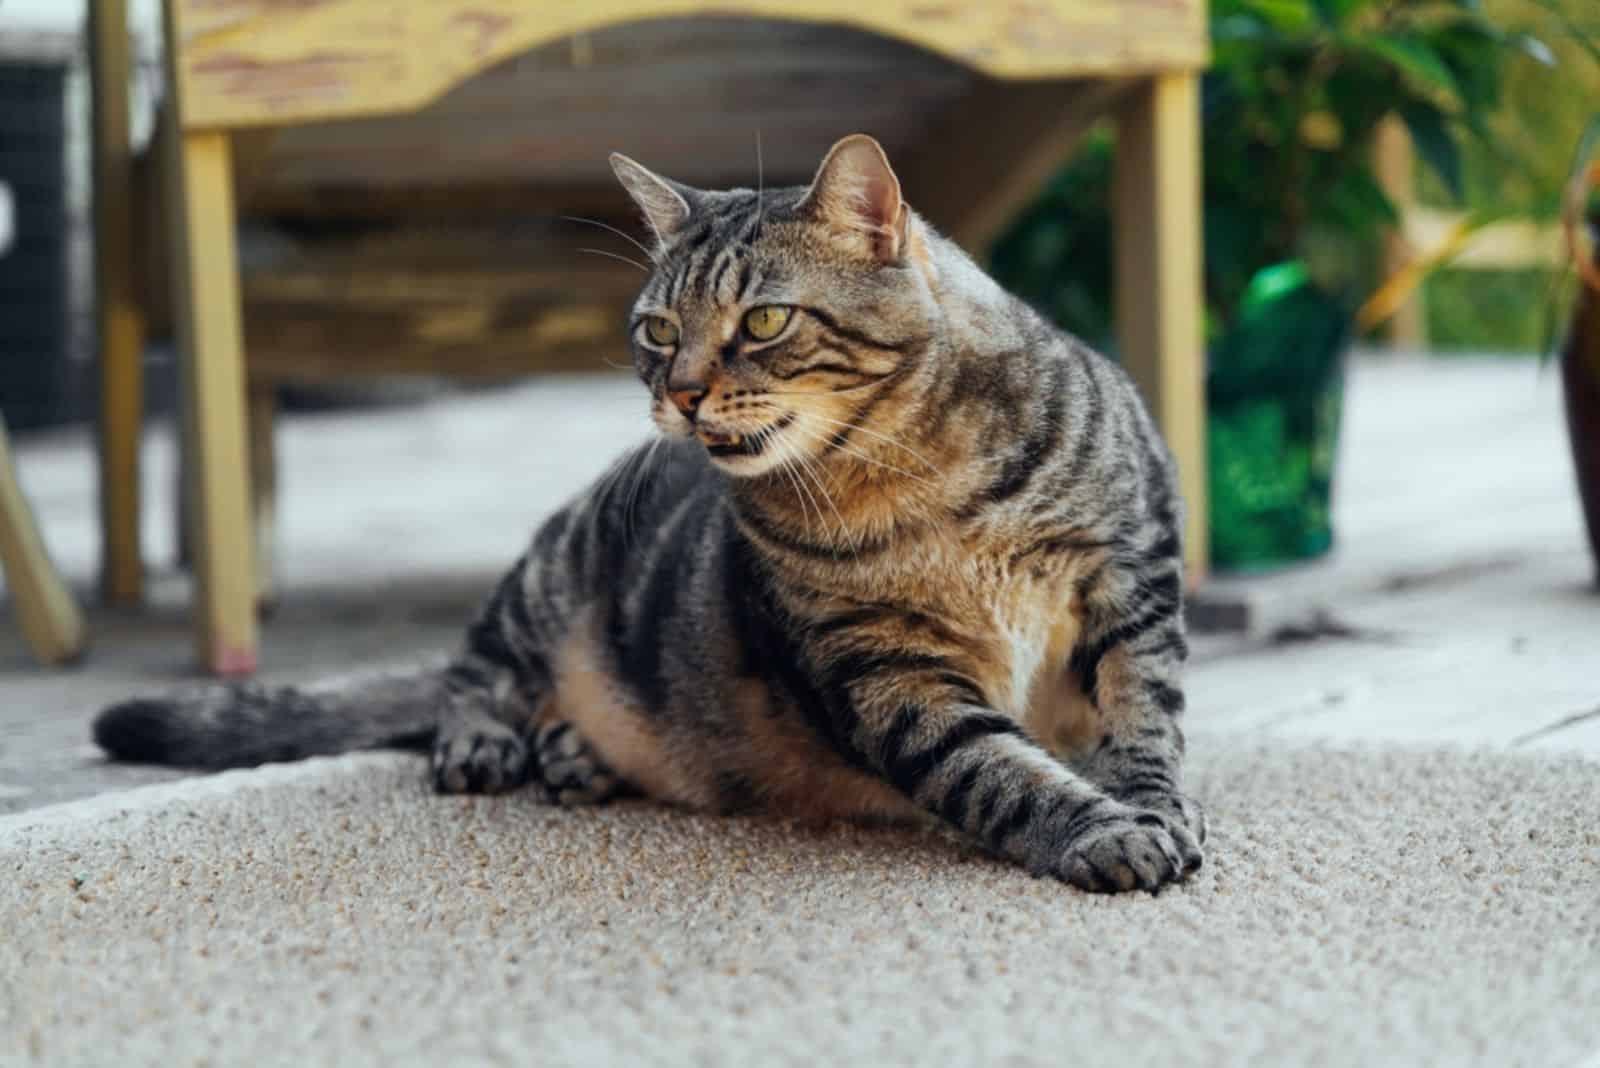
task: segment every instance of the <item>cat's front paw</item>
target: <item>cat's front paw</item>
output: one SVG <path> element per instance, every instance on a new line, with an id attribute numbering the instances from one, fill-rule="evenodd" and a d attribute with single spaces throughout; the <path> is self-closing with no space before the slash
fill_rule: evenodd
<path id="1" fill-rule="evenodd" d="M 1187 829 L 1197 844 L 1203 844 L 1207 839 L 1208 825 L 1204 807 L 1196 800 L 1180 793 L 1149 791 L 1128 795 L 1117 795 L 1125 804 L 1165 816 L 1178 825 Z"/>
<path id="2" fill-rule="evenodd" d="M 1153 891 L 1186 878 L 1201 866 L 1203 856 L 1193 833 L 1164 815 L 1108 800 L 1062 845 L 1053 869 L 1058 876 L 1077 888 L 1094 892 Z"/>
<path id="3" fill-rule="evenodd" d="M 564 805 L 598 804 L 624 793 L 624 783 L 568 721 L 558 721 L 542 725 L 535 736 L 535 777 L 548 800 Z"/>
<path id="4" fill-rule="evenodd" d="M 450 729 L 442 729 L 435 742 L 431 763 L 435 788 L 442 793 L 496 793 L 520 786 L 527 781 L 530 767 L 528 748 L 518 733 L 498 721 L 476 720 Z"/>

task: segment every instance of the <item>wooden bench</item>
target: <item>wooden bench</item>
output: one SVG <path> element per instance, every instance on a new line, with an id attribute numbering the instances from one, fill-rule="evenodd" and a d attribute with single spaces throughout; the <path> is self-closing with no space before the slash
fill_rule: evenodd
<path id="1" fill-rule="evenodd" d="M 696 185 L 749 184 L 760 160 L 769 184 L 804 182 L 831 141 L 860 129 L 885 142 L 913 205 L 970 249 L 981 251 L 1100 117 L 1120 124 L 1115 212 L 1121 347 L 1179 458 L 1191 516 L 1190 563 L 1197 576 L 1205 565 L 1197 74 L 1209 56 L 1203 0 L 1043 0 L 1019 6 L 974 0 L 722 0 L 437 0 L 409 4 L 386 0 L 168 0 L 162 183 L 171 301 L 183 367 L 189 529 L 197 579 L 197 643 L 206 668 L 240 674 L 256 667 L 255 597 L 258 581 L 251 509 L 270 511 L 270 396 L 274 382 L 399 373 L 522 374 L 553 366 L 595 366 L 604 348 L 622 352 L 620 316 L 636 280 L 575 248 L 598 241 L 559 219 L 570 212 L 625 223 L 631 213 L 606 168 L 607 151 L 619 148 L 662 172 Z M 140 596 L 137 467 L 139 352 L 164 288 L 139 283 L 149 248 L 131 192 L 139 165 L 127 148 L 124 0 L 95 0 L 93 29 L 97 158 L 106 592 L 119 600 Z M 240 222 L 275 226 L 277 253 L 240 270 Z"/>

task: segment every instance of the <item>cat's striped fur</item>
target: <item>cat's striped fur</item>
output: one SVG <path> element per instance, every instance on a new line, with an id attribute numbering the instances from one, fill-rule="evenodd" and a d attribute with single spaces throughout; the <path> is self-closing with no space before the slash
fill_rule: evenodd
<path id="1" fill-rule="evenodd" d="M 1181 511 L 1170 458 L 1128 378 L 1002 290 L 909 210 L 877 142 L 858 136 L 835 145 L 810 188 L 704 193 L 672 183 L 619 156 L 613 164 L 654 230 L 653 271 L 636 304 L 633 353 L 664 438 L 627 456 L 603 481 L 550 517 L 486 603 L 454 659 L 411 676 L 298 691 L 222 686 L 112 707 L 97 722 L 98 741 L 116 756 L 222 767 L 384 744 L 431 743 L 436 784 L 445 791 L 499 790 L 528 783 L 558 802 L 594 801 L 626 789 L 718 812 L 758 810 L 823 818 L 937 816 L 1027 867 L 1093 890 L 1156 888 L 1199 867 L 1205 819 L 1180 791 L 1183 745 Z M 739 325 L 752 306 L 793 309 L 777 339 L 756 343 Z"/>

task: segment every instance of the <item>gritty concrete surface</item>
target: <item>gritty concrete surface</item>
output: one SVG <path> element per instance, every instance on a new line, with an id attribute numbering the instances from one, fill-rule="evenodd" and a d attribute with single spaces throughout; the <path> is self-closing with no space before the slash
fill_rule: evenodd
<path id="1" fill-rule="evenodd" d="M 143 611 L 93 611 L 94 649 L 76 669 L 33 668 L 9 619 L 0 626 L 0 1064 L 871 1064 L 1600 1064 L 1600 837 L 1594 817 L 1600 790 L 1600 602 L 1591 588 L 1553 382 L 1525 363 L 1400 364 L 1355 368 L 1338 491 L 1339 551 L 1328 561 L 1229 584 L 1270 607 L 1270 627 L 1200 642 L 1190 674 L 1190 787 L 1211 808 L 1207 866 L 1192 883 L 1155 897 L 1096 898 L 1028 877 L 941 835 L 708 819 L 643 804 L 559 812 L 525 797 L 441 798 L 426 791 L 418 757 L 372 754 L 203 777 L 105 765 L 87 742 L 88 717 L 103 702 L 191 675 L 184 579 L 171 569 L 171 440 L 152 433 L 145 469 L 154 600 Z M 284 428 L 280 606 L 264 628 L 267 677 L 294 679 L 444 648 L 537 521 L 646 431 L 637 387 L 623 379 L 554 379 L 407 409 L 291 419 Z M 93 471 L 87 437 L 66 433 L 23 443 L 20 466 L 54 552 L 82 591 L 94 568 Z"/>
<path id="2" fill-rule="evenodd" d="M 1489 745 L 1576 751 L 1600 758 L 1600 589 L 1584 535 L 1556 375 L 1526 360 L 1364 360 L 1353 367 L 1334 494 L 1337 551 L 1316 563 L 1256 577 L 1221 579 L 1208 591 L 1242 595 L 1259 609 L 1256 631 L 1242 640 L 1209 645 L 1189 675 L 1192 722 L 1268 735 Z"/>
<path id="3" fill-rule="evenodd" d="M 528 797 L 440 798 L 424 788 L 417 756 L 367 755 L 198 779 L 0 819 L 0 1062 L 19 1065 L 754 1065 L 1579 1065 L 1600 1050 L 1600 830 L 1595 825 L 1596 767 L 1571 756 L 1290 744 L 1199 730 L 1191 741 L 1191 787 L 1211 808 L 1208 863 L 1190 883 L 1161 894 L 1100 898 L 1029 876 L 940 835 L 710 819 L 636 803 L 576 811 L 543 807 Z"/>
<path id="4" fill-rule="evenodd" d="M 639 385 L 629 377 L 551 377 L 518 389 L 465 392 L 442 402 L 358 412 L 307 414 L 284 419 L 279 438 L 281 483 L 277 607 L 263 625 L 263 679 L 283 682 L 452 648 L 480 599 L 521 550 L 537 522 L 601 473 L 624 448 L 650 433 Z M 144 450 L 144 538 L 151 575 L 150 606 L 135 610 L 106 610 L 92 596 L 98 551 L 92 442 L 85 431 L 26 438 L 18 448 L 21 479 L 37 510 L 51 553 L 90 610 L 91 649 L 81 664 L 59 671 L 33 666 L 10 613 L 0 612 L 0 814 L 180 775 L 171 770 L 107 766 L 89 741 L 88 720 L 106 702 L 192 677 L 195 667 L 187 616 L 188 578 L 176 568 L 174 448 L 170 426 L 153 427 Z"/>

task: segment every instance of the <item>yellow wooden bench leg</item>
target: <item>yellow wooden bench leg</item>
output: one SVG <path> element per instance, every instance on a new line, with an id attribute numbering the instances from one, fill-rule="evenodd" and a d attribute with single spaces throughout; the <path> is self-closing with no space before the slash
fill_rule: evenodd
<path id="1" fill-rule="evenodd" d="M 95 249 L 97 316 L 101 386 L 99 429 L 103 593 L 113 603 L 139 600 L 143 577 L 140 544 L 140 445 L 143 395 L 142 360 L 144 321 L 135 293 L 132 203 L 133 161 L 129 132 L 129 41 L 124 0 L 94 0 L 89 11 L 93 89 Z"/>
<path id="2" fill-rule="evenodd" d="M 272 385 L 252 384 L 249 390 L 249 443 L 257 574 L 257 598 L 262 611 L 269 611 L 275 604 L 274 576 L 276 561 L 275 538 L 276 525 L 277 477 L 274 426 L 276 407 L 276 388 Z"/>
<path id="3" fill-rule="evenodd" d="M 230 149 L 227 134 L 214 131 L 175 133 L 169 140 L 170 202 L 174 227 L 174 295 L 182 381 L 191 544 L 196 566 L 196 637 L 201 660 L 208 670 L 221 674 L 247 674 L 257 667 L 255 540 L 251 531 L 245 388 Z"/>
<path id="4" fill-rule="evenodd" d="M 59 577 L 46 552 L 45 547 L 14 470 L 4 423 L 0 420 L 0 561 L 25 639 L 41 663 L 55 664 L 74 659 L 83 649 L 85 630 L 80 610 Z"/>
<path id="5" fill-rule="evenodd" d="M 258 608 L 264 615 L 276 606 L 275 572 L 277 559 L 275 541 L 277 522 L 277 463 L 274 430 L 276 415 L 276 388 L 266 385 L 250 384 L 247 388 L 247 427 L 252 511 L 257 579 L 256 595 Z M 189 453 L 186 435 L 180 427 L 178 447 L 179 462 L 176 480 L 177 562 L 180 568 L 192 569 L 192 518 L 190 498 L 191 482 L 186 476 Z"/>
<path id="6" fill-rule="evenodd" d="M 1187 506 L 1185 557 L 1190 585 L 1202 582 L 1208 565 L 1207 481 L 1206 476 L 1198 76 L 1186 73 L 1160 74 L 1131 92 L 1119 113 L 1113 212 L 1117 331 L 1123 362 L 1140 387 L 1179 466 L 1182 493 Z"/>

